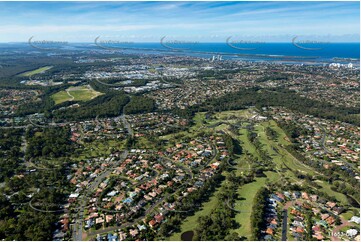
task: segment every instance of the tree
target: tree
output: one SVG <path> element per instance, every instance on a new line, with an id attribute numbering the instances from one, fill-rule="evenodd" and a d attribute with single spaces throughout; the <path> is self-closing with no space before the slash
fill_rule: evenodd
<path id="1" fill-rule="evenodd" d="M 239 241 L 240 239 L 240 238 L 237 232 L 232 232 L 232 233 L 227 235 L 224 240 L 227 241 Z"/>

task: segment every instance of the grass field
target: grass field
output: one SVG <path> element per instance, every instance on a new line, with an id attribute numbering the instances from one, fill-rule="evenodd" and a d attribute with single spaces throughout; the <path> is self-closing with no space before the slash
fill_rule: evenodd
<path id="1" fill-rule="evenodd" d="M 72 157 L 73 160 L 79 161 L 83 161 L 85 160 L 93 157 L 106 156 L 110 154 L 112 149 L 117 150 L 123 150 L 125 146 L 125 140 L 117 141 L 119 140 L 96 140 L 90 143 L 84 143 L 84 147 L 81 151 L 81 152 L 73 156 Z"/>
<path id="2" fill-rule="evenodd" d="M 240 118 L 241 117 L 250 118 L 252 115 L 249 109 L 245 109 L 247 110 L 236 110 L 220 112 L 215 114 L 215 116 L 217 119 L 226 120 L 234 120 L 234 117 Z"/>
<path id="3" fill-rule="evenodd" d="M 297 171 L 310 175 L 321 175 L 312 168 L 306 165 L 299 161 L 288 152 L 285 148 L 280 145 L 281 144 L 285 146 L 291 143 L 285 139 L 286 136 L 282 129 L 278 127 L 274 121 L 269 122 L 263 122 L 256 128 L 259 135 L 260 140 L 264 147 L 267 151 L 272 156 L 275 163 L 282 166 L 282 163 L 292 170 L 287 170 L 286 176 L 290 178 L 293 182 L 297 182 L 297 179 L 292 171 Z M 317 180 L 316 182 L 323 187 L 319 190 L 329 195 L 333 196 L 340 202 L 344 204 L 348 204 L 347 198 L 342 194 L 331 190 L 331 185 L 326 183 L 323 181 Z M 277 142 L 268 139 L 264 131 L 267 126 L 271 127 L 278 133 L 278 137 Z M 276 146 L 278 153 L 271 148 Z"/>
<path id="4" fill-rule="evenodd" d="M 336 199 L 344 204 L 349 204 L 348 200 L 347 199 L 343 194 L 336 192 L 332 190 L 330 185 L 322 181 L 318 180 L 316 181 L 322 188 L 320 190 L 325 193 L 331 196 L 334 196 Z"/>
<path id="5" fill-rule="evenodd" d="M 55 104 L 59 104 L 63 102 L 70 101 L 88 101 L 100 95 L 102 95 L 103 94 L 94 90 L 89 86 L 80 86 L 78 87 L 71 87 L 67 89 L 64 91 L 59 91 L 59 92 L 52 95 L 52 98 L 55 102 Z"/>
<path id="6" fill-rule="evenodd" d="M 249 141 L 248 136 L 247 138 L 249 131 L 245 128 L 243 128 L 239 130 L 239 134 L 238 137 L 237 137 L 240 142 L 242 142 L 241 145 L 244 150 L 244 152 L 247 151 L 252 154 L 259 159 L 261 159 L 260 158 L 259 154 L 258 154 L 256 149 L 253 144 Z M 249 123 L 245 123 L 244 126 L 248 124 Z"/>
<path id="7" fill-rule="evenodd" d="M 181 131 L 175 134 L 169 134 L 162 136 L 160 136 L 160 139 L 167 140 L 174 140 L 174 136 L 177 135 L 181 135 L 185 137 L 189 137 L 193 138 L 196 137 L 196 133 L 200 131 L 204 131 L 205 130 L 204 128 L 206 124 L 205 123 L 205 113 L 203 112 L 198 112 L 193 119 L 194 125 L 191 127 L 190 127 L 189 131 Z"/>
<path id="8" fill-rule="evenodd" d="M 273 165 L 273 171 L 268 171 L 264 172 L 265 177 L 257 177 L 255 181 L 244 185 L 238 188 L 238 192 L 239 198 L 233 206 L 237 213 L 234 220 L 241 226 L 233 231 L 250 239 L 251 235 L 251 221 L 253 201 L 258 190 L 269 182 L 274 184 L 288 181 L 290 183 L 302 185 L 308 184 L 303 180 L 298 178 L 295 173 L 299 172 L 311 175 L 320 175 L 317 171 L 299 161 L 284 148 L 291 144 L 283 130 L 278 126 L 276 121 L 267 121 L 257 122 L 254 127 L 254 131 L 257 135 L 257 138 L 261 144 L 261 149 L 271 157 Z M 252 109 L 248 110 L 232 111 L 221 112 L 215 114 L 209 119 L 205 119 L 205 113 L 197 113 L 193 119 L 194 123 L 189 132 L 185 131 L 178 133 L 184 136 L 193 137 L 198 131 L 211 132 L 221 130 L 239 141 L 242 148 L 242 154 L 235 155 L 235 159 L 230 164 L 237 168 L 237 174 L 246 173 L 249 171 L 250 165 L 245 153 L 251 154 L 259 160 L 261 160 L 260 152 L 248 138 L 248 131 L 247 126 L 252 122 L 249 117 L 253 116 Z M 169 239 L 172 240 L 179 240 L 182 233 L 194 229 L 197 225 L 197 219 L 201 216 L 209 214 L 217 202 L 216 195 L 216 191 L 209 201 L 203 204 L 201 210 L 186 219 L 181 226 L 181 232 L 173 234 Z M 322 191 L 334 197 L 342 203 L 347 204 L 347 200 L 344 195 L 331 190 L 330 185 L 318 180 L 317 183 L 322 186 Z M 273 140 L 266 135 L 266 127 L 271 127 L 277 134 L 277 139 Z M 238 128 L 238 134 L 230 129 L 230 124 L 237 124 Z M 175 135 L 173 134 L 162 137 L 168 139 L 174 139 Z M 346 217 L 350 217 L 349 213 Z"/>
<path id="9" fill-rule="evenodd" d="M 292 170 L 287 170 L 287 176 L 288 176 L 295 181 L 297 181 L 292 171 L 300 171 L 314 176 L 314 170 L 300 162 L 295 158 L 284 148 L 280 146 L 280 142 L 288 146 L 290 143 L 284 139 L 285 135 L 282 129 L 274 129 L 275 124 L 273 121 L 273 126 L 274 130 L 278 133 L 279 138 L 278 138 L 277 142 L 269 139 L 268 138 L 265 132 L 266 127 L 270 126 L 270 122 L 263 122 L 256 126 L 256 131 L 258 135 L 259 140 L 263 146 L 262 149 L 266 151 L 272 158 L 278 169 L 282 169 L 286 166 Z"/>
<path id="10" fill-rule="evenodd" d="M 209 214 L 210 214 L 211 210 L 217 205 L 217 191 L 219 191 L 219 188 L 213 195 L 208 202 L 203 203 L 202 205 L 202 209 L 198 211 L 193 215 L 184 220 L 181 226 L 181 232 L 172 234 L 173 235 L 166 240 L 175 241 L 180 241 L 181 239 L 181 234 L 184 232 L 192 230 L 196 228 L 198 219 L 201 216 L 205 216 Z"/>
<path id="11" fill-rule="evenodd" d="M 243 186 L 238 189 L 238 194 L 240 195 L 240 199 L 235 203 L 234 208 L 238 213 L 235 217 L 235 221 L 239 223 L 240 224 L 240 228 L 239 229 L 235 229 L 234 232 L 237 232 L 239 235 L 247 237 L 249 239 L 251 236 L 251 218 L 252 212 L 253 200 L 257 192 L 261 187 L 265 185 L 266 179 L 267 178 L 257 178 L 255 182 L 249 183 Z"/>
<path id="12" fill-rule="evenodd" d="M 46 66 L 33 70 L 29 71 L 19 74 L 19 76 L 26 77 L 27 77 L 37 74 L 43 73 L 48 70 L 52 68 L 54 66 Z"/>
<path id="13" fill-rule="evenodd" d="M 240 235 L 249 238 L 251 237 L 251 218 L 252 212 L 253 200 L 257 192 L 261 187 L 265 186 L 267 180 L 272 181 L 276 181 L 282 178 L 277 172 L 270 172 L 265 172 L 266 177 L 257 178 L 254 182 L 247 184 L 243 186 L 238 189 L 239 199 L 236 203 L 234 209 L 240 212 L 235 216 L 235 221 L 240 224 L 240 228 L 233 231 L 236 232 Z M 238 141 L 239 139 L 242 143 L 241 144 L 243 152 L 247 152 L 251 154 L 260 159 L 260 157 L 255 146 L 249 141 L 247 135 L 249 131 L 245 128 L 241 128 L 239 131 Z M 244 161 L 243 154 L 238 161 Z M 244 127 L 249 123 L 244 123 Z M 257 131 L 264 130 L 261 129 Z M 234 161 L 237 162 L 237 160 Z"/>
<path id="14" fill-rule="evenodd" d="M 146 149 L 156 149 L 156 145 L 155 144 L 151 142 L 147 139 L 143 137 L 139 137 L 138 139 L 137 137 L 137 145 L 136 143 L 135 148 Z"/>
<path id="15" fill-rule="evenodd" d="M 239 211 L 234 220 L 240 224 L 240 228 L 234 230 L 235 233 L 236 231 L 239 235 L 247 237 L 249 239 L 251 235 L 251 220 L 253 201 L 258 190 L 262 187 L 264 187 L 267 181 L 276 181 L 281 177 L 277 173 L 273 172 L 265 172 L 266 177 L 257 178 L 254 182 L 246 184 L 238 189 L 239 199 L 234 205 L 234 209 Z"/>
<path id="16" fill-rule="evenodd" d="M 70 101 L 71 99 L 71 98 L 66 91 L 60 91 L 57 93 L 52 95 L 52 98 L 55 102 L 55 104 L 59 104 L 66 101 Z"/>
<path id="17" fill-rule="evenodd" d="M 251 231 L 250 226 L 250 219 L 252 206 L 250 205 L 257 191 L 265 184 L 267 179 L 272 180 L 278 178 L 277 173 L 268 172 L 264 178 L 259 178 L 255 181 L 239 188 L 239 193 L 240 197 L 245 198 L 246 203 L 242 203 L 242 202 L 235 204 L 235 209 L 248 211 L 248 214 L 241 213 L 237 214 L 236 221 L 241 224 L 240 230 L 234 230 L 242 235 L 250 235 Z M 205 113 L 197 113 L 194 118 L 195 125 L 191 128 L 192 132 L 202 130 L 202 131 L 219 130 L 227 130 L 229 125 L 223 124 L 216 125 L 221 121 L 226 121 L 230 123 L 234 123 L 239 120 L 232 119 L 235 117 L 244 117 L 248 118 L 250 114 L 249 110 L 241 110 L 239 111 L 230 111 L 218 113 L 215 114 L 215 119 L 209 120 L 205 120 Z M 211 211 L 217 203 L 217 194 L 222 187 L 219 187 L 208 202 L 202 203 L 202 209 L 186 219 L 181 226 L 181 232 L 173 234 L 168 240 L 179 240 L 182 233 L 196 228 L 198 217 L 210 214 Z M 245 144 L 247 150 L 251 153 L 256 152 L 255 147 L 248 141 L 247 134 L 245 129 L 241 129 L 241 133 L 238 138 L 242 143 L 242 148 Z M 244 159 L 243 155 L 238 155 L 236 160 L 232 161 L 239 164 L 239 168 L 245 168 L 249 168 L 248 164 Z M 242 169 L 239 169 L 236 173 L 242 172 Z M 186 132 L 183 134 L 189 136 Z"/>

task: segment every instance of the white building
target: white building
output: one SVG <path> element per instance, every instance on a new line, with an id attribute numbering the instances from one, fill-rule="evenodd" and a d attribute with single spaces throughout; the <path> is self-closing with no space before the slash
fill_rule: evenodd
<path id="1" fill-rule="evenodd" d="M 346 231 L 346 235 L 349 237 L 353 238 L 354 237 L 358 234 L 358 231 L 355 229 L 350 229 Z"/>
<path id="2" fill-rule="evenodd" d="M 328 66 L 331 68 L 340 68 L 341 66 L 341 64 L 339 63 L 332 63 Z"/>
<path id="3" fill-rule="evenodd" d="M 354 216 L 348 221 L 350 222 L 354 222 L 355 223 L 360 224 L 360 217 Z"/>

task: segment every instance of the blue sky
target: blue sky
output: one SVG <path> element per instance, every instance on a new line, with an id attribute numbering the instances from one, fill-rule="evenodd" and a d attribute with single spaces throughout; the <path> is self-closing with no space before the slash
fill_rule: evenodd
<path id="1" fill-rule="evenodd" d="M 107 40 L 138 42 L 158 42 L 164 35 L 169 40 L 176 40 L 206 42 L 224 42 L 227 37 L 231 36 L 235 39 L 253 40 L 271 42 L 287 42 L 295 36 L 301 36 L 306 39 L 335 42 L 359 42 L 360 16 L 360 9 L 359 2 L 0 2 L 0 42 L 25 42 L 32 36 L 37 40 L 44 40 L 78 42 L 93 42 L 98 35 Z"/>

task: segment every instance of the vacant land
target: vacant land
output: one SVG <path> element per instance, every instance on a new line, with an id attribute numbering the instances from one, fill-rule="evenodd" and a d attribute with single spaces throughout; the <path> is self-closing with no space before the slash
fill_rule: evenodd
<path id="1" fill-rule="evenodd" d="M 19 74 L 19 76 L 28 77 L 36 74 L 40 74 L 43 73 L 48 70 L 52 68 L 54 66 L 46 66 L 33 70 L 29 71 Z"/>
<path id="2" fill-rule="evenodd" d="M 94 90 L 89 86 L 80 86 L 78 87 L 71 87 L 63 91 L 61 91 L 53 95 L 52 96 L 52 97 L 55 102 L 55 104 L 59 104 L 68 101 L 88 101 L 100 95 L 102 95 L 103 94 Z"/>

